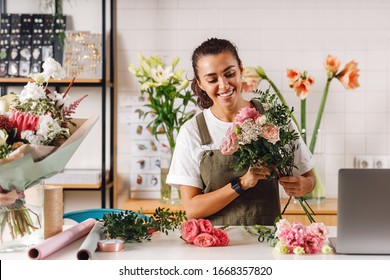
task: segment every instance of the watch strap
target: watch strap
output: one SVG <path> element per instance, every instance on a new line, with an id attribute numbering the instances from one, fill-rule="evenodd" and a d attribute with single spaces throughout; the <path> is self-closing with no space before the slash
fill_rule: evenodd
<path id="1" fill-rule="evenodd" d="M 244 193 L 246 191 L 241 188 L 241 186 L 240 181 L 238 177 L 234 178 L 233 178 L 230 183 L 231 183 L 231 187 L 234 191 L 240 195 Z"/>

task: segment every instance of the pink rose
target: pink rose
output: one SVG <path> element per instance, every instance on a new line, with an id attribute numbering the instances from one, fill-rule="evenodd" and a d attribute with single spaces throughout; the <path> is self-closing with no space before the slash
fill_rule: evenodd
<path id="1" fill-rule="evenodd" d="M 210 247 L 215 245 L 216 243 L 216 238 L 212 235 L 208 233 L 201 233 L 193 240 L 193 244 L 200 247 Z"/>
<path id="2" fill-rule="evenodd" d="M 253 119 L 255 121 L 259 116 L 260 118 L 260 114 L 256 109 L 256 108 L 245 107 L 241 109 L 240 110 L 236 116 L 235 119 L 235 123 L 238 125 L 242 124 L 245 120 L 249 119 Z"/>
<path id="3" fill-rule="evenodd" d="M 326 71 L 331 73 L 333 74 L 337 73 L 338 70 L 340 66 L 340 60 L 338 58 L 331 56 L 333 55 L 328 55 L 325 61 L 325 67 Z"/>
<path id="4" fill-rule="evenodd" d="M 223 139 L 220 148 L 222 154 L 227 155 L 231 155 L 236 151 L 238 150 L 239 146 L 238 138 L 234 131 L 232 127 L 229 127 L 229 128 L 226 133 L 226 135 Z"/>
<path id="5" fill-rule="evenodd" d="M 275 144 L 276 142 L 280 140 L 279 135 L 279 127 L 273 124 L 266 124 L 262 127 L 261 136 L 264 138 L 269 142 Z"/>
<path id="6" fill-rule="evenodd" d="M 216 238 L 216 242 L 215 246 L 227 246 L 229 243 L 229 238 L 226 232 L 223 230 L 219 228 L 213 228 L 212 231 L 212 235 Z"/>
<path id="7" fill-rule="evenodd" d="M 211 234 L 213 229 L 213 225 L 212 224 L 209 220 L 205 219 L 198 219 L 197 222 L 200 233 L 209 233 Z"/>
<path id="8" fill-rule="evenodd" d="M 182 223 L 181 228 L 180 230 L 182 239 L 183 239 L 188 243 L 192 244 L 194 240 L 197 236 L 199 232 L 197 221 L 195 219 L 191 219 Z"/>
<path id="9" fill-rule="evenodd" d="M 360 86 L 359 82 L 358 81 L 359 75 L 359 71 L 360 71 L 357 67 L 357 63 L 354 61 L 352 61 L 347 64 L 346 65 L 344 69 L 337 75 L 337 77 L 342 84 L 346 89 L 354 89 Z"/>

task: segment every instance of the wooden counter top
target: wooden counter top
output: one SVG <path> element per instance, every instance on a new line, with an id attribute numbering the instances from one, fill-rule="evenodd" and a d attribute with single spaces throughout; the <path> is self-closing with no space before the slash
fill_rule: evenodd
<path id="1" fill-rule="evenodd" d="M 143 213 L 148 214 L 154 213 L 155 209 L 159 207 L 169 208 L 172 210 L 183 210 L 182 205 L 171 205 L 162 203 L 158 200 L 136 199 L 130 199 L 120 207 L 121 209 L 137 211 L 141 209 Z M 312 208 L 316 215 L 337 215 L 337 199 L 329 198 L 320 203 L 314 203 L 312 202 L 308 205 Z M 286 210 L 285 214 L 292 215 L 303 215 L 305 214 L 301 207 L 299 203 L 295 202 L 292 200 Z M 287 199 L 281 199 L 281 205 L 282 210 L 287 201 Z"/>

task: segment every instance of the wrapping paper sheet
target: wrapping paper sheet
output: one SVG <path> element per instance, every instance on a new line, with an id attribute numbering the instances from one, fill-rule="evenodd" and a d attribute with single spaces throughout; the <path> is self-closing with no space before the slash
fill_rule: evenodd
<path id="1" fill-rule="evenodd" d="M 45 240 L 38 244 L 31 246 L 28 251 L 28 256 L 32 259 L 38 260 L 43 259 L 61 249 L 67 245 L 87 234 L 90 232 L 96 223 L 95 219 L 90 218 L 64 231 Z"/>
<path id="2" fill-rule="evenodd" d="M 0 186 L 6 190 L 11 190 L 14 188 L 18 191 L 23 191 L 29 187 L 34 185 L 41 179 L 48 178 L 62 171 L 72 156 L 91 129 L 96 122 L 98 117 L 94 116 L 87 120 L 83 119 L 73 119 L 71 120 L 77 124 L 76 130 L 71 131 L 71 135 L 59 148 L 55 147 L 39 145 L 23 145 L 12 153 L 9 158 L 0 160 Z"/>
<path id="3" fill-rule="evenodd" d="M 89 233 L 85 240 L 80 247 L 78 252 L 77 255 L 77 259 L 80 260 L 88 260 L 92 259 L 92 255 L 93 255 L 97 248 L 98 242 L 101 238 L 101 236 L 103 233 L 103 224 L 100 222 L 96 222 L 94 226 L 90 232 Z"/>

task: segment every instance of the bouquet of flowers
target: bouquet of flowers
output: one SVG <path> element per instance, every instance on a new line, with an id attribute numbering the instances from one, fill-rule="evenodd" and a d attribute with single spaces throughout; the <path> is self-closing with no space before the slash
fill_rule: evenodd
<path id="1" fill-rule="evenodd" d="M 312 88 L 315 79 L 305 71 L 301 71 L 297 69 L 287 69 L 287 76 L 290 86 L 301 100 L 301 123 L 300 126 L 292 111 L 289 111 L 290 116 L 296 125 L 304 140 L 308 144 L 310 152 L 314 153 L 318 137 L 318 135 L 331 83 L 336 77 L 346 89 L 355 89 L 360 86 L 358 81 L 359 73 L 358 63 L 353 60 L 347 63 L 344 68 L 340 71 L 340 59 L 329 54 L 325 59 L 324 66 L 327 78 L 323 92 L 312 134 L 310 144 L 307 140 L 308 133 L 306 127 L 306 99 Z M 244 70 L 243 85 L 244 91 L 248 92 L 256 89 L 261 81 L 264 80 L 268 82 L 275 92 L 282 104 L 288 105 L 279 89 L 271 79 L 265 72 L 263 68 L 259 66 L 258 68 L 249 67 Z M 312 169 L 316 177 L 316 184 L 313 192 L 317 197 L 322 198 L 324 197 L 324 188 L 322 180 L 316 168 Z"/>
<path id="2" fill-rule="evenodd" d="M 296 141 L 299 137 L 299 133 L 294 130 L 290 125 L 291 121 L 288 107 L 284 104 L 279 103 L 276 95 L 269 92 L 269 88 L 265 93 L 258 89 L 253 92 L 258 95 L 255 99 L 262 104 L 264 111 L 261 115 L 255 108 L 243 107 L 236 116 L 233 125 L 228 130 L 223 140 L 220 148 L 222 153 L 226 155 L 233 155 L 237 158 L 235 167 L 237 170 L 248 169 L 249 167 L 260 166 L 267 168 L 270 172 L 269 178 L 278 178 L 284 176 L 293 176 L 294 162 L 294 153 L 299 147 Z M 313 212 L 302 196 L 298 200 L 310 221 L 313 222 L 314 220 L 311 214 Z M 286 205 L 285 209 L 290 201 L 290 199 Z"/>
<path id="3" fill-rule="evenodd" d="M 189 244 L 193 244 L 200 247 L 223 246 L 227 246 L 229 243 L 229 238 L 226 232 L 221 228 L 214 228 L 210 220 L 206 219 L 192 219 L 182 223 L 180 230 L 181 232 L 181 238 Z"/>
<path id="4" fill-rule="evenodd" d="M 25 207 L 24 198 L 25 191 L 40 180 L 51 176 L 61 171 L 86 135 L 96 120 L 79 120 L 70 118 L 84 97 L 72 102 L 68 94 L 72 82 L 64 93 L 52 92 L 48 89 L 48 79 L 63 79 L 64 71 L 60 64 L 50 57 L 43 64 L 44 72 L 29 76 L 34 80 L 26 85 L 20 94 L 12 93 L 0 98 L 0 184 L 1 212 L 0 220 L 1 228 L 1 238 L 6 227 L 10 230 L 12 238 L 22 237 L 38 228 L 32 224 L 30 215 L 31 211 Z"/>

